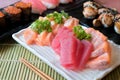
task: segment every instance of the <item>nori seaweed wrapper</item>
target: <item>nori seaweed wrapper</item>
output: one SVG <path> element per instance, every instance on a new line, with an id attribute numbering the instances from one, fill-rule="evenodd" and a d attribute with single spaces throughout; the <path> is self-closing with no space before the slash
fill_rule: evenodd
<path id="1" fill-rule="evenodd" d="M 6 28 L 6 23 L 5 16 L 0 10 L 0 33 L 3 33 L 4 32 Z"/>
<path id="2" fill-rule="evenodd" d="M 5 8 L 4 8 L 3 12 L 5 13 L 6 17 L 7 24 L 11 24 L 9 25 L 16 23 L 14 24 L 19 24 L 21 20 L 21 9 L 19 9 L 13 6 L 9 6 Z"/>
<path id="3" fill-rule="evenodd" d="M 0 14 L 0 28 L 4 28 L 6 25 L 5 20 L 5 16 L 1 11 Z"/>
<path id="4" fill-rule="evenodd" d="M 14 6 L 22 10 L 22 17 L 21 17 L 23 21 L 29 21 L 31 17 L 31 8 L 32 10 L 31 5 L 30 3 L 25 3 L 20 1 L 20 2 L 15 3 Z"/>

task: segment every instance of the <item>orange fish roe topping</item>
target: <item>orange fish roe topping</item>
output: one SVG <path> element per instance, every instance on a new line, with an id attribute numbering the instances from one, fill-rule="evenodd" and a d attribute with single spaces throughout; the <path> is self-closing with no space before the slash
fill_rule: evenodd
<path id="1" fill-rule="evenodd" d="M 12 14 L 17 14 L 21 12 L 21 9 L 19 9 L 13 6 L 8 6 L 8 7 L 4 9 L 7 13 Z"/>
<path id="2" fill-rule="evenodd" d="M 29 3 L 19 2 L 14 5 L 15 6 L 19 8 L 30 8 L 31 6 L 31 4 Z"/>
<path id="3" fill-rule="evenodd" d="M 0 13 L 0 18 L 5 16 L 1 11 Z"/>

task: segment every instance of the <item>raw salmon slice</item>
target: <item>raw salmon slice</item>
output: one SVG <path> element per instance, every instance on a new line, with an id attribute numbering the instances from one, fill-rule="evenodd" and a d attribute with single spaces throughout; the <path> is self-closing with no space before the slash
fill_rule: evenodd
<path id="1" fill-rule="evenodd" d="M 93 68 L 94 70 L 94 68 L 97 69 L 102 69 L 107 68 L 110 63 L 111 59 L 111 48 L 108 41 L 106 36 L 105 36 L 101 33 L 99 31 L 95 30 L 92 28 L 88 28 L 85 30 L 88 34 L 89 32 L 92 36 L 91 42 L 93 45 L 94 49 L 92 53 L 89 61 L 87 65 L 87 67 Z"/>
<path id="2" fill-rule="evenodd" d="M 37 37 L 38 33 L 33 31 L 32 29 L 28 28 L 26 28 L 23 34 L 23 36 L 25 40 L 25 41 L 27 44 L 31 44 L 34 43 L 34 42 Z"/>
<path id="3" fill-rule="evenodd" d="M 42 46 L 50 46 L 52 41 L 54 37 L 53 33 L 51 32 L 50 32 L 45 31 L 41 32 L 38 36 L 35 41 L 36 41 L 36 44 Z"/>

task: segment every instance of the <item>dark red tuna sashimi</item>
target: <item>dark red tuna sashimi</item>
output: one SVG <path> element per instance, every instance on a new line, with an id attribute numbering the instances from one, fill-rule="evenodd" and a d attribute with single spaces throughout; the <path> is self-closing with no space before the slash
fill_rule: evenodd
<path id="1" fill-rule="evenodd" d="M 90 42 L 86 40 L 82 40 L 81 42 L 83 43 L 84 47 L 83 51 L 83 55 L 82 56 L 79 64 L 79 68 L 80 70 L 84 69 L 86 64 L 90 58 L 91 54 L 93 50 L 93 46 L 91 42 L 90 44 Z"/>
<path id="2" fill-rule="evenodd" d="M 77 41 L 75 37 L 73 36 L 68 36 L 68 38 L 64 39 L 61 40 L 61 46 L 60 57 L 60 61 L 61 65 L 68 69 L 75 69 L 77 67 L 76 64 L 77 62 L 76 57 L 77 45 Z"/>
<path id="3" fill-rule="evenodd" d="M 77 63 L 76 61 L 77 69 L 79 69 L 79 65 L 82 58 L 84 47 L 83 43 L 78 39 L 77 40 L 77 48 L 76 55 Z"/>
<path id="4" fill-rule="evenodd" d="M 60 62 L 62 66 L 68 69 L 74 70 L 78 70 L 78 69 L 82 70 L 85 66 L 89 59 L 92 51 L 93 50 L 93 46 L 92 45 L 89 41 L 85 40 L 80 41 L 80 40 L 75 37 L 73 32 L 67 28 L 63 27 L 60 29 L 59 30 L 57 34 L 53 40 L 52 43 L 52 47 L 56 53 L 60 56 Z"/>
<path id="5" fill-rule="evenodd" d="M 63 27 L 60 29 L 59 30 L 57 34 L 53 40 L 51 46 L 58 55 L 60 55 L 60 47 L 61 49 L 60 45 L 60 41 L 68 36 L 65 35 L 69 33 L 70 34 L 68 35 L 73 34 L 72 31 L 65 27 Z"/>

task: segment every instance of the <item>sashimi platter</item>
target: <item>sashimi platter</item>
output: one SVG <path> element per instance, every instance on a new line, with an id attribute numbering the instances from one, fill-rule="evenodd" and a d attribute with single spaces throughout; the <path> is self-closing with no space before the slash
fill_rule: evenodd
<path id="1" fill-rule="evenodd" d="M 120 50 L 120 46 L 114 43 L 113 41 L 109 40 L 107 36 L 106 36 L 98 30 L 95 30 L 94 28 L 83 26 L 80 24 L 80 20 L 70 15 L 66 12 L 63 10 L 59 12 L 55 11 L 46 15 L 47 16 L 40 16 L 26 28 L 21 30 L 18 32 L 13 34 L 12 36 L 16 41 L 29 50 L 54 69 L 60 74 L 68 80 L 96 80 L 101 79 L 118 66 L 120 65 L 120 53 L 119 55 Z M 56 6 L 54 6 L 50 5 L 46 7 L 50 8 L 54 8 Z M 46 0 L 41 0 L 44 4 L 45 5 L 49 5 L 43 2 L 48 0 Z M 63 1 L 65 0 L 61 0 L 61 3 L 65 2 Z M 71 2 L 73 0 L 67 0 Z"/>

